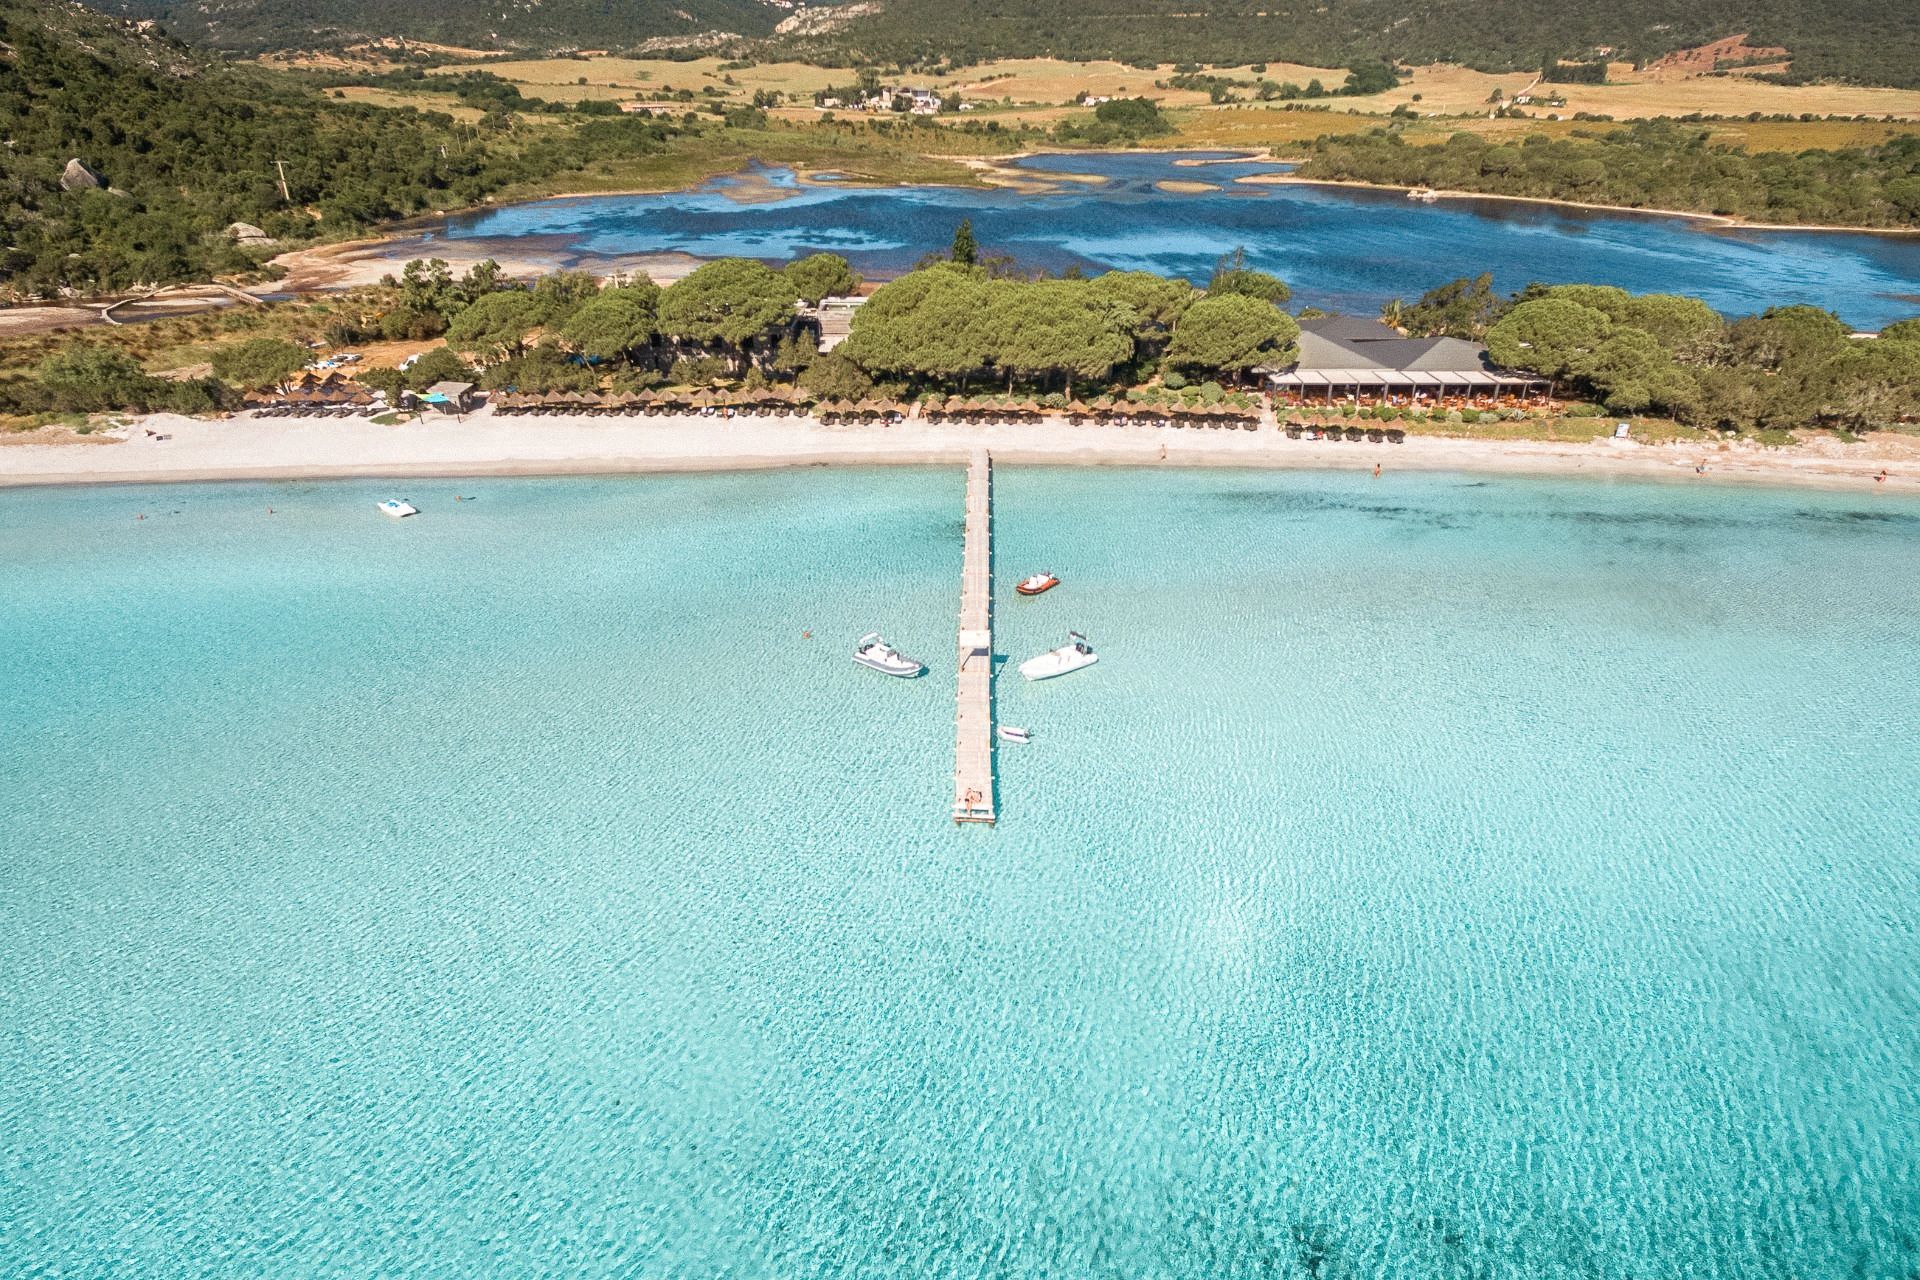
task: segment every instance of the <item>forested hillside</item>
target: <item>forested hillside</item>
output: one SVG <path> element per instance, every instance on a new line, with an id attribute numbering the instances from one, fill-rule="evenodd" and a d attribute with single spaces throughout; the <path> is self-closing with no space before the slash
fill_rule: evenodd
<path id="1" fill-rule="evenodd" d="M 1486 70 L 1538 68 L 1547 54 L 1573 55 L 1604 45 L 1623 58 L 1644 59 L 1734 34 L 1749 33 L 1755 43 L 1791 49 L 1795 78 L 1837 78 L 1892 85 L 1920 85 L 1920 5 L 1879 0 L 1603 0 L 1214 0 L 1204 5 L 1188 0 L 884 0 L 882 12 L 858 21 L 822 44 L 820 48 L 894 59 L 938 55 L 974 58 L 1042 55 L 1158 62 L 1185 60 L 1234 65 L 1260 59 L 1340 66 L 1365 57 L 1389 57 L 1412 63 L 1461 62 Z"/>
<path id="2" fill-rule="evenodd" d="M 1795 77 L 1920 86 L 1920 4 L 1879 0 L 1414 0 L 1001 0 L 867 0 L 859 15 L 827 36 L 782 39 L 782 47 L 824 59 L 900 61 L 1051 55 L 1072 59 L 1239 64 L 1265 59 L 1341 67 L 1360 59 L 1387 57 L 1417 63 L 1460 61 L 1488 71 L 1536 68 L 1547 54 L 1576 55 L 1601 46 L 1642 59 L 1744 32 L 1758 45 L 1789 48 Z M 629 48 L 655 37 L 726 31 L 749 37 L 767 37 L 788 11 L 757 0 L 541 0 L 536 4 L 456 0 L 99 0 L 120 13 L 161 19 L 188 41 L 240 49 L 303 48 L 373 35 L 398 35 L 482 47 Z"/>
<path id="3" fill-rule="evenodd" d="M 0 289 L 15 296 L 115 289 L 194 278 L 253 265 L 253 258 L 225 232 L 235 221 L 251 224 L 282 244 L 352 231 L 423 210 L 469 205 L 501 187 L 603 158 L 657 149 L 671 126 L 629 118 L 585 120 L 523 136 L 455 124 L 445 115 L 335 103 L 264 72 L 201 62 L 175 42 L 59 0 L 0 0 L 0 215 Z"/>
<path id="4" fill-rule="evenodd" d="M 755 37 L 769 34 L 787 11 L 758 0 L 546 0 L 534 4 L 483 0 L 98 0 L 100 7 L 131 17 L 158 19 L 188 42 L 245 51 L 319 47 L 352 43 L 369 36 L 391 36 L 490 48 L 626 48 L 655 37 L 689 37 L 715 31 Z"/>
<path id="5" fill-rule="evenodd" d="M 1662 121 L 1607 130 L 1596 136 L 1554 139 L 1535 134 L 1519 146 L 1498 144 L 1462 131 L 1442 146 L 1410 145 L 1386 128 L 1364 135 L 1324 137 L 1313 142 L 1299 171 L 1303 177 L 1717 214 L 1759 222 L 1821 224 L 1910 229 L 1920 225 L 1920 138 L 1903 137 L 1876 147 L 1795 154 L 1747 151 L 1711 144 L 1709 133 Z"/>

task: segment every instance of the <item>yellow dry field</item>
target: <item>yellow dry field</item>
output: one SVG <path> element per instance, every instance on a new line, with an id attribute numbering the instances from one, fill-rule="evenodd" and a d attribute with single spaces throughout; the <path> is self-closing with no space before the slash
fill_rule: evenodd
<path id="1" fill-rule="evenodd" d="M 587 59 L 553 58 L 488 63 L 483 69 L 511 82 L 526 96 L 569 102 L 597 98 L 619 100 L 650 100 L 684 89 L 699 95 L 708 87 L 720 90 L 730 99 L 749 100 L 756 91 L 768 89 L 810 100 L 813 93 L 835 82 L 850 83 L 853 73 L 790 63 L 761 64 L 745 70 L 721 71 L 722 60 L 713 58 L 679 61 L 595 57 Z M 455 65 L 431 69 L 433 74 L 460 74 L 472 67 Z"/>
<path id="2" fill-rule="evenodd" d="M 700 94 L 709 87 L 721 90 L 729 100 L 750 100 L 757 91 L 772 90 L 791 101 L 809 105 L 814 94 L 831 86 L 852 84 L 854 72 L 793 62 L 766 63 L 725 71 L 723 59 L 709 58 L 684 61 L 596 57 L 583 59 L 557 58 L 488 62 L 483 69 L 512 82 L 527 96 L 570 102 L 591 98 L 652 99 L 682 88 Z M 1110 97 L 1150 95 L 1171 108 L 1206 104 L 1207 95 L 1198 91 L 1155 89 L 1155 83 L 1174 75 L 1171 63 L 1150 71 L 1113 62 L 1070 63 L 1049 59 L 1014 59 L 971 66 L 948 76 L 906 76 L 912 85 L 956 90 L 962 98 L 985 106 L 1007 102 L 1016 107 L 1066 108 L 1083 93 Z M 1316 77 L 1332 87 L 1344 79 L 1345 71 L 1275 63 L 1259 74 L 1246 67 L 1216 69 L 1210 73 L 1251 81 L 1261 78 L 1305 84 Z M 436 74 L 457 74 L 473 68 L 457 64 L 432 69 Z M 1020 112 L 1021 118 L 1051 118 Z"/>
<path id="3" fill-rule="evenodd" d="M 1837 149 L 1875 146 L 1897 137 L 1911 136 L 1920 131 L 1920 125 L 1837 119 L 1810 121 L 1717 122 L 1709 126 L 1716 141 L 1741 146 L 1750 151 L 1798 152 L 1815 149 Z"/>
<path id="4" fill-rule="evenodd" d="M 1364 132 L 1384 124 L 1380 116 L 1355 110 L 1315 111 L 1243 106 L 1202 109 L 1175 114 L 1179 132 L 1162 144 L 1176 146 L 1270 148 L 1284 158 L 1292 147 L 1321 136 Z M 1834 119 L 1809 121 L 1719 121 L 1700 124 L 1717 142 L 1756 151 L 1792 152 L 1872 146 L 1920 131 L 1920 125 Z M 1460 130 L 1492 138 L 1516 141 L 1530 135 L 1561 137 L 1607 131 L 1607 124 L 1579 121 L 1480 117 L 1418 120 L 1404 127 L 1404 136 L 1410 144 L 1438 144 Z"/>
<path id="5" fill-rule="evenodd" d="M 257 61 L 271 67 L 296 70 L 319 71 L 384 72 L 402 65 L 393 55 L 423 55 L 446 60 L 478 60 L 493 56 L 486 51 L 426 42 L 399 40 L 380 40 L 356 45 L 337 51 L 280 52 L 263 55 Z"/>
<path id="6" fill-rule="evenodd" d="M 481 119 L 483 113 L 478 109 L 460 105 L 451 94 L 429 93 L 411 94 L 363 86 L 350 85 L 327 90 L 327 96 L 364 104 L 392 108 L 412 108 L 425 112 L 439 112 L 464 123 L 473 123 Z"/>
<path id="7" fill-rule="evenodd" d="M 1395 90 L 1355 101 L 1362 109 L 1386 112 L 1403 103 L 1424 114 L 1468 114 L 1490 110 L 1488 100 L 1497 87 L 1507 100 L 1531 87 L 1567 99 L 1565 108 L 1524 107 L 1534 114 L 1602 113 L 1623 120 L 1695 114 L 1733 116 L 1757 112 L 1770 115 L 1868 116 L 1920 120 L 1920 91 L 1838 85 L 1775 85 L 1735 73 L 1686 77 L 1670 73 L 1634 70 L 1630 63 L 1615 63 L 1605 85 L 1536 85 L 1532 73 L 1490 74 L 1451 65 L 1420 67 Z"/>
<path id="8" fill-rule="evenodd" d="M 1634 71 L 1628 63 L 1615 64 L 1609 74 L 1618 84 L 1538 87 L 1532 73 L 1488 74 L 1449 64 L 1415 68 L 1409 80 L 1390 92 L 1363 98 L 1330 100 L 1328 111 L 1282 110 L 1279 103 L 1210 106 L 1203 92 L 1155 88 L 1174 74 L 1170 63 L 1149 71 L 1114 62 L 1073 63 L 1039 58 L 994 61 L 941 77 L 909 77 L 912 83 L 955 91 L 978 108 L 966 118 L 1045 127 L 1085 111 L 1070 104 L 1082 94 L 1112 97 L 1150 95 L 1178 114 L 1181 144 L 1282 147 L 1325 134 L 1375 128 L 1380 116 L 1403 104 L 1430 121 L 1409 131 L 1417 142 L 1464 127 L 1493 136 L 1568 132 L 1573 113 L 1586 112 L 1626 120 L 1697 114 L 1737 117 L 1755 113 L 1872 118 L 1872 122 L 1839 119 L 1757 122 L 1727 120 L 1709 125 L 1718 139 L 1758 149 L 1795 150 L 1818 146 L 1871 145 L 1906 129 L 1888 129 L 1881 117 L 1920 123 L 1920 91 L 1838 86 L 1784 86 L 1761 83 L 1740 74 L 1688 76 L 1672 71 Z M 588 99 L 655 101 L 685 89 L 697 95 L 688 110 L 716 101 L 745 102 L 764 89 L 779 93 L 787 103 L 773 114 L 795 124 L 819 118 L 811 99 L 818 90 L 853 81 L 853 72 L 790 61 L 726 70 L 720 58 L 679 61 L 595 56 L 488 62 L 484 69 L 513 83 L 527 96 L 569 103 Z M 1212 68 L 1208 74 L 1244 81 L 1340 84 L 1346 73 L 1338 69 L 1274 63 L 1255 73 L 1250 66 Z M 1529 120 L 1492 120 L 1488 100 L 1497 87 L 1505 100 L 1532 87 L 1566 97 L 1565 108 L 1529 107 Z M 361 101 L 449 110 L 429 96 L 350 88 L 347 96 Z M 451 60 L 434 74 L 459 74 L 471 65 Z"/>
<path id="9" fill-rule="evenodd" d="M 1150 71 L 1114 62 L 1067 63 L 1052 59 L 1024 59 L 997 61 L 969 67 L 956 74 L 935 79 L 933 85 L 956 88 L 963 99 L 983 103 L 1007 100 L 1016 105 L 1063 105 L 1073 103 L 1082 93 L 1108 97 L 1151 96 L 1169 108 L 1207 104 L 1208 94 L 1197 90 L 1159 89 L 1154 86 L 1175 74 L 1171 63 Z M 1212 68 L 1206 74 L 1251 82 L 1264 78 L 1280 83 L 1291 81 L 1303 85 L 1316 78 L 1331 86 L 1342 82 L 1346 72 L 1273 62 L 1263 73 L 1255 73 L 1248 66 Z"/>
<path id="10" fill-rule="evenodd" d="M 1172 147 L 1272 148 L 1284 157 L 1292 147 L 1322 136 L 1365 132 L 1383 126 L 1379 115 L 1345 111 L 1287 110 L 1276 107 L 1224 107 L 1198 110 L 1176 116 L 1177 134 L 1161 142 Z M 1441 133 L 1436 138 L 1443 141 L 1447 134 Z"/>
<path id="11" fill-rule="evenodd" d="M 1630 64 L 1616 63 L 1605 86 L 1536 86 L 1533 73 L 1490 74 L 1447 64 L 1415 68 L 1406 83 L 1384 94 L 1340 101 L 1339 109 L 1379 115 L 1404 104 L 1423 115 L 1484 116 L 1495 88 L 1507 99 L 1532 87 L 1564 96 L 1565 108 L 1532 107 L 1534 118 L 1588 112 L 1622 120 L 1694 114 L 1733 116 L 1762 114 L 1884 117 L 1920 121 L 1920 91 L 1846 86 L 1788 86 L 1767 84 L 1739 74 L 1687 76 L 1668 71 L 1634 71 Z M 728 101 L 747 101 L 760 90 L 778 91 L 797 110 L 805 110 L 817 91 L 853 80 L 851 71 L 780 61 L 727 71 L 718 57 L 685 61 L 592 57 L 488 62 L 484 69 L 514 83 L 526 95 L 556 101 L 657 99 L 684 88 L 710 101 L 705 89 L 719 90 Z M 1073 63 L 1037 58 L 994 61 L 938 77 L 908 77 L 916 84 L 952 90 L 1008 122 L 1051 123 L 1082 93 L 1110 97 L 1149 95 L 1175 110 L 1207 105 L 1204 92 L 1155 88 L 1174 73 L 1170 63 L 1150 71 L 1114 62 Z M 1316 77 L 1331 89 L 1344 80 L 1344 70 L 1275 63 L 1256 73 L 1248 66 L 1212 68 L 1207 73 L 1249 82 L 1261 79 L 1305 85 Z M 471 65 L 456 61 L 433 70 L 440 74 L 459 74 Z"/>

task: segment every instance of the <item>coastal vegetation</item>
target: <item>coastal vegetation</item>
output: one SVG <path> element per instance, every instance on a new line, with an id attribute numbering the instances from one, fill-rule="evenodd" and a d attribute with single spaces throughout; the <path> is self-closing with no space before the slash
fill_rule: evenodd
<path id="1" fill-rule="evenodd" d="M 1569 393 L 1590 399 L 1614 414 L 1651 414 L 1712 431 L 1779 432 L 1815 424 L 1853 433 L 1920 420 L 1920 320 L 1891 325 L 1875 339 L 1855 339 L 1840 318 L 1816 307 L 1782 306 L 1729 321 L 1696 299 L 1663 294 L 1633 295 L 1614 287 L 1591 285 L 1531 286 L 1506 298 L 1494 294 L 1489 275 L 1439 286 L 1412 304 L 1390 303 L 1382 317 L 1413 334 L 1483 339 L 1494 362 L 1559 379 Z"/>
<path id="2" fill-rule="evenodd" d="M 1285 283 L 1226 254 L 1204 287 L 1144 272 L 1039 277 L 979 256 L 968 235 L 956 233 L 954 253 L 879 286 L 853 314 L 850 336 L 822 354 L 803 308 L 862 287 L 856 272 L 838 256 L 820 253 L 779 268 L 744 259 L 713 260 L 672 285 L 562 271 L 517 284 L 486 263 L 456 277 L 442 262 L 418 261 L 380 285 L 326 298 L 79 336 L 45 335 L 0 346 L 0 414 L 23 426 L 64 414 L 157 409 L 203 413 L 234 405 L 242 394 L 283 387 L 321 350 L 385 343 L 412 354 L 406 368 L 357 366 L 358 382 L 392 396 L 448 379 L 519 392 L 628 392 L 663 386 L 756 390 L 783 384 L 805 399 L 897 401 L 958 395 L 1010 395 L 1055 405 L 1110 395 L 1213 404 L 1255 381 L 1253 370 L 1295 360 L 1299 331 Z M 1604 414 L 1667 421 L 1675 431 L 1732 432 L 1782 442 L 1795 430 L 1823 427 L 1850 434 L 1920 421 L 1920 317 L 1890 326 L 1877 338 L 1857 338 L 1830 312 L 1792 305 L 1729 320 L 1696 299 L 1588 285 L 1534 286 L 1503 296 L 1484 276 L 1451 282 L 1385 309 L 1383 318 L 1413 336 L 1450 335 L 1484 342 L 1495 362 L 1555 379 L 1562 407 L 1538 424 L 1547 439 L 1597 434 Z M 1511 414 L 1334 404 L 1324 411 L 1392 418 L 1443 432 L 1534 430 Z"/>
<path id="3" fill-rule="evenodd" d="M 1710 131 L 1669 121 L 1618 128 L 1597 127 L 1565 139 L 1533 134 L 1517 144 L 1494 141 L 1469 131 L 1456 132 L 1441 146 L 1411 145 L 1393 129 L 1376 129 L 1360 135 L 1326 136 L 1312 143 L 1297 173 L 1311 179 L 1362 182 L 1711 214 L 1761 222 L 1886 227 L 1920 227 L 1920 137 L 1907 136 L 1873 147 L 1788 153 L 1755 152 L 1713 143 Z"/>

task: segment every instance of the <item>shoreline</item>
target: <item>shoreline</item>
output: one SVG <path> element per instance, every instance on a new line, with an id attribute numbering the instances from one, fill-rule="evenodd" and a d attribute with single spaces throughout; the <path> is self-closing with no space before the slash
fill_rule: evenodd
<path id="1" fill-rule="evenodd" d="M 1080 466 L 1202 466 L 1277 469 L 1425 471 L 1707 484 L 1755 484 L 1920 497 L 1920 438 L 1887 434 L 1854 446 L 1823 440 L 1784 450 L 1748 445 L 1520 441 L 1412 435 L 1402 445 L 1292 440 L 1271 424 L 1254 431 L 1056 424 L 976 426 L 912 421 L 894 426 L 822 426 L 808 419 L 497 417 L 483 409 L 459 419 L 438 416 L 398 426 L 379 426 L 366 419 L 203 420 L 163 414 L 133 420 L 118 443 L 0 444 L 0 489 L 43 486 L 486 476 L 564 476 L 779 469 L 812 466 L 954 465 L 984 446 L 1007 463 Z M 173 437 L 164 443 L 144 436 L 145 428 Z M 1892 473 L 1884 483 L 1871 478 L 1883 467 Z"/>

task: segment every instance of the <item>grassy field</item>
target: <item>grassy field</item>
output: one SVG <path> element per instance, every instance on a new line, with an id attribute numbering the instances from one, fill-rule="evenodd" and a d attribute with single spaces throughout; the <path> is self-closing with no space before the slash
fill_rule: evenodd
<path id="1" fill-rule="evenodd" d="M 474 123 L 481 119 L 483 114 L 479 109 L 459 105 L 451 95 L 443 93 L 421 93 L 413 94 L 362 86 L 346 86 L 329 90 L 327 96 L 347 101 L 389 108 L 413 108 L 426 112 L 439 112 L 465 123 Z"/>
<path id="2" fill-rule="evenodd" d="M 485 69 L 514 83 L 525 94 L 557 101 L 651 98 L 681 90 L 719 89 L 729 101 L 748 101 L 759 91 L 776 91 L 789 101 L 810 107 L 814 94 L 831 86 L 852 84 L 854 72 L 791 62 L 762 63 L 744 69 L 724 70 L 725 63 L 717 57 L 687 61 L 641 60 L 608 57 L 587 59 L 556 58 L 488 63 Z M 1110 62 L 1066 63 L 1048 58 L 989 62 L 942 77 L 907 77 L 914 85 L 957 91 L 963 100 L 1043 107 L 1065 107 L 1083 93 L 1107 96 L 1150 94 L 1172 107 L 1204 104 L 1208 96 L 1192 90 L 1156 90 L 1153 83 L 1173 74 L 1170 64 L 1153 72 Z M 1267 77 L 1304 83 L 1315 77 L 1338 84 L 1345 71 L 1273 65 Z M 1220 72 L 1249 80 L 1257 78 L 1249 69 L 1239 68 Z M 458 63 L 435 70 L 453 75 L 471 68 Z"/>
<path id="3" fill-rule="evenodd" d="M 1745 114 L 1891 117 L 1920 122 L 1920 91 L 1833 85 L 1788 86 L 1765 83 L 1735 72 L 1713 75 L 1686 74 L 1656 67 L 1636 72 L 1628 63 L 1616 63 L 1608 84 L 1552 86 L 1567 101 L 1564 108 L 1533 107 L 1534 114 L 1586 112 L 1630 119 L 1696 114 L 1738 116 Z M 728 101 L 748 101 L 759 91 L 778 92 L 791 103 L 808 108 L 816 91 L 853 80 L 852 71 L 777 61 L 728 70 L 718 58 L 678 61 L 597 57 L 488 62 L 485 69 L 510 81 L 528 95 L 558 101 L 647 99 L 686 89 L 710 99 L 712 88 Z M 1199 91 L 1155 88 L 1174 73 L 1171 64 L 1149 71 L 1112 62 L 1073 63 L 1036 58 L 989 62 L 940 77 L 909 77 L 914 83 L 958 92 L 964 100 L 1044 113 L 1043 120 L 1084 93 L 1106 96 L 1151 95 L 1172 109 L 1204 106 L 1208 97 Z M 1496 88 L 1506 100 L 1535 85 L 1531 73 L 1492 74 L 1446 64 L 1416 68 L 1394 91 L 1341 102 L 1364 113 L 1385 114 L 1402 105 L 1426 115 L 1484 115 Z M 1343 82 L 1345 70 L 1275 63 L 1256 73 L 1250 66 L 1211 68 L 1209 73 L 1250 82 L 1261 78 L 1303 85 L 1316 78 L 1331 88 Z M 452 59 L 436 71 L 454 75 L 472 64 Z"/>
<path id="4" fill-rule="evenodd" d="M 797 126 L 777 122 L 762 130 L 727 129 L 680 137 L 660 153 L 506 190 L 495 197 L 498 203 L 564 193 L 680 190 L 719 175 L 737 173 L 753 162 L 791 167 L 802 172 L 835 171 L 855 182 L 983 186 L 980 176 L 955 156 L 992 154 L 996 146 L 1005 148 L 1004 140 L 943 130 L 881 136 L 862 126 Z"/>
<path id="5" fill-rule="evenodd" d="M 1331 111 L 1290 111 L 1278 107 L 1235 106 L 1193 109 L 1172 115 L 1179 132 L 1158 144 L 1179 147 L 1269 148 L 1282 157 L 1301 143 L 1322 136 L 1365 132 L 1383 124 L 1379 116 L 1348 108 Z M 1789 152 L 1869 146 L 1918 131 L 1913 124 L 1829 119 L 1809 121 L 1718 121 L 1701 123 L 1715 141 L 1752 150 Z M 1469 132 L 1514 142 L 1532 134 L 1561 137 L 1606 130 L 1604 123 L 1561 120 L 1475 117 L 1421 118 L 1404 125 L 1405 140 L 1416 145 L 1439 145 L 1455 132 Z"/>
<path id="6" fill-rule="evenodd" d="M 1920 91 L 1837 85 L 1775 85 L 1735 73 L 1687 76 L 1655 70 L 1635 71 L 1629 62 L 1612 65 L 1608 84 L 1538 86 L 1536 92 L 1553 92 L 1566 99 L 1565 108 L 1526 107 L 1533 114 L 1586 112 L 1630 119 L 1681 116 L 1692 114 L 1737 116 L 1757 112 L 1768 115 L 1865 116 L 1920 120 Z M 1422 113 L 1453 114 L 1484 113 L 1496 88 L 1507 100 L 1535 85 L 1531 73 L 1490 74 L 1450 65 L 1419 67 L 1397 89 L 1363 100 L 1363 109 L 1389 111 L 1402 103 Z"/>

